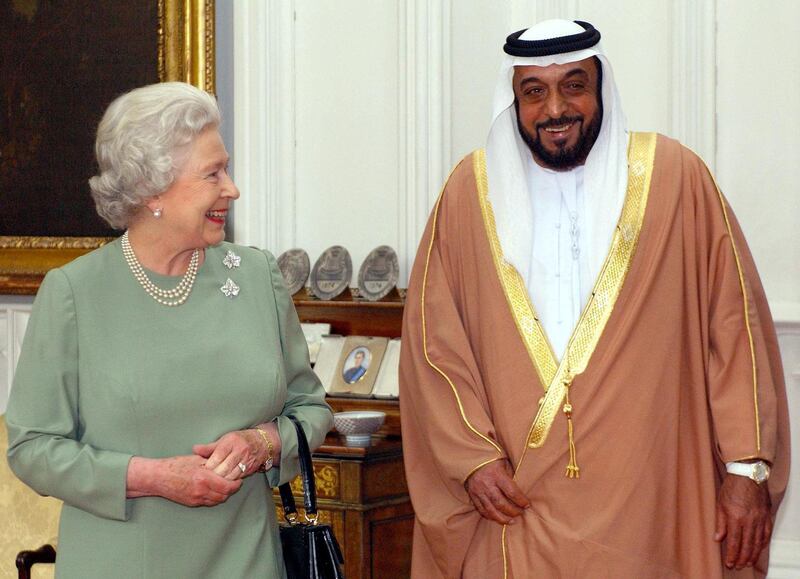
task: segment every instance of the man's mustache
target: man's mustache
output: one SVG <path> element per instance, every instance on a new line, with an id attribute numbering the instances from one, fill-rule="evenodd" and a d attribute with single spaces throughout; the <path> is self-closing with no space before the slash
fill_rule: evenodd
<path id="1" fill-rule="evenodd" d="M 583 116 L 563 116 L 557 119 L 552 119 L 535 124 L 537 130 L 561 126 L 575 122 L 583 122 Z"/>

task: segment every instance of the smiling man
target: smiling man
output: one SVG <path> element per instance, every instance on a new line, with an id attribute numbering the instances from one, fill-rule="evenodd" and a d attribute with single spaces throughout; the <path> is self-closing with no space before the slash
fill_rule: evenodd
<path id="1" fill-rule="evenodd" d="M 608 60 L 599 46 L 600 33 L 588 23 L 550 20 L 509 36 L 494 99 L 494 115 L 485 150 L 471 154 L 454 169 L 433 211 L 418 251 L 406 302 L 400 370 L 402 419 L 407 478 L 416 515 L 412 575 L 419 578 L 622 577 L 762 577 L 766 573 L 772 524 L 789 476 L 789 439 L 785 389 L 772 320 L 753 261 L 733 213 L 702 161 L 679 143 L 661 135 L 629 132 Z"/>
<path id="2" fill-rule="evenodd" d="M 599 134 L 602 120 L 602 108 L 601 89 L 602 67 L 597 57 L 572 63 L 544 67 L 534 66 L 515 66 L 513 81 L 518 130 L 521 136 L 530 149 L 537 163 L 555 170 L 569 170 L 584 164 Z"/>

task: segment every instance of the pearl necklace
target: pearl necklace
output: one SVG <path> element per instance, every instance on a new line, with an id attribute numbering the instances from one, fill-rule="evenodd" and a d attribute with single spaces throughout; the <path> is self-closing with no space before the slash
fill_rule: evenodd
<path id="1" fill-rule="evenodd" d="M 130 244 L 127 230 L 121 238 L 122 251 L 129 268 L 146 293 L 159 303 L 163 305 L 172 307 L 182 305 L 188 298 L 191 292 L 197 275 L 200 253 L 199 249 L 194 250 L 188 267 L 180 283 L 174 288 L 170 290 L 164 290 L 155 285 L 149 278 L 138 260 Z"/>

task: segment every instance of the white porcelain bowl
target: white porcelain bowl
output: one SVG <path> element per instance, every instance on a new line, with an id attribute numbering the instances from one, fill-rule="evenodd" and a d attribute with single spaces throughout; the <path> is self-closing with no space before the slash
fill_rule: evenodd
<path id="1" fill-rule="evenodd" d="M 375 433 L 382 425 L 385 419 L 385 413 L 377 411 L 349 411 L 334 413 L 334 424 L 338 432 L 344 435 L 347 444 L 353 446 L 369 446 L 371 434 Z"/>

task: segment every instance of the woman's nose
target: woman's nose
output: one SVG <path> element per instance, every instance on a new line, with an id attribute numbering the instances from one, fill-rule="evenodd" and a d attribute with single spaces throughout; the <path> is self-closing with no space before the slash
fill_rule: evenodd
<path id="1" fill-rule="evenodd" d="M 231 177 L 226 172 L 224 177 L 225 181 L 223 183 L 223 195 L 230 198 L 234 199 L 238 199 L 240 195 L 239 191 Z"/>

